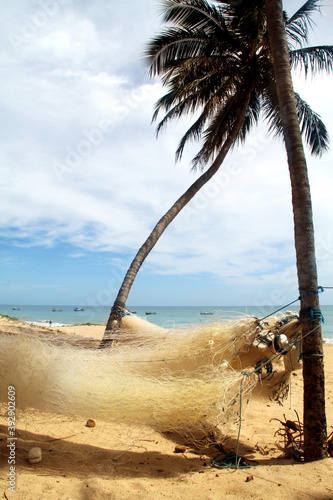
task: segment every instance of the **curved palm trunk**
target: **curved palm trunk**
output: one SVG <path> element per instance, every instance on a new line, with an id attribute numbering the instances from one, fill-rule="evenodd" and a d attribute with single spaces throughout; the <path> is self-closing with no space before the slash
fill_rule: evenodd
<path id="1" fill-rule="evenodd" d="M 320 315 L 319 306 L 318 290 L 311 197 L 306 163 L 295 104 L 283 15 L 282 0 L 266 0 L 266 11 L 269 35 L 274 62 L 274 68 L 281 116 L 288 160 L 291 183 L 296 255 L 299 288 L 300 292 L 303 343 L 302 347 L 303 357 L 304 403 L 304 446 L 305 460 L 309 461 L 321 459 L 327 456 L 327 436 L 325 406 L 323 350 L 321 332 L 321 317 L 317 319 Z M 313 311 L 316 319 L 313 319 Z"/>
<path id="2" fill-rule="evenodd" d="M 195 195 L 216 173 L 223 162 L 233 143 L 237 136 L 246 114 L 251 93 L 251 89 L 249 89 L 239 110 L 238 116 L 230 133 L 223 145 L 220 151 L 210 168 L 195 181 L 190 187 L 174 204 L 159 221 L 137 253 L 130 266 L 126 274 L 112 308 L 106 327 L 101 345 L 102 348 L 112 343 L 112 334 L 117 333 L 117 329 L 120 327 L 121 319 L 125 311 L 125 304 L 131 288 L 138 272 L 142 264 L 147 256 L 153 248 L 162 234 L 172 221 L 189 202 Z"/>

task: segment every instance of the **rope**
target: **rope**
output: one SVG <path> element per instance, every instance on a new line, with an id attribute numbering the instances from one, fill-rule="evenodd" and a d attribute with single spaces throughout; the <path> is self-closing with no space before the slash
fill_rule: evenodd
<path id="1" fill-rule="evenodd" d="M 300 288 L 300 291 L 303 290 L 307 293 L 305 295 L 301 295 L 296 299 L 285 305 L 274 311 L 263 317 L 258 320 L 260 322 L 269 317 L 282 310 L 300 300 L 303 300 L 306 296 L 310 295 L 317 294 L 324 292 L 325 289 L 333 289 L 333 287 L 328 287 L 318 286 L 317 290 L 314 290 L 310 291 L 304 288 Z M 320 311 L 321 316 L 320 318 L 314 318 L 317 319 L 322 319 L 324 323 L 324 319 Z M 315 309 L 313 310 L 317 312 L 315 314 L 318 314 L 319 309 Z"/>
<path id="2" fill-rule="evenodd" d="M 324 354 L 310 353 L 301 353 L 300 358 L 301 360 L 304 357 L 324 357 Z"/>
<path id="3" fill-rule="evenodd" d="M 300 300 L 301 297 L 298 297 L 298 298 L 289 303 L 274 311 L 265 316 L 258 320 L 260 321 L 260 322 L 269 317 L 282 310 L 296 302 Z"/>
<path id="4" fill-rule="evenodd" d="M 210 465 L 211 467 L 219 469 L 227 468 L 240 469 L 246 469 L 259 466 L 259 463 L 253 460 L 250 460 L 240 456 L 238 456 L 233 452 L 222 452 L 217 455 L 211 460 Z"/>
<path id="5" fill-rule="evenodd" d="M 321 286 L 317 286 L 319 287 L 315 290 L 310 291 L 305 288 L 301 288 L 299 289 L 300 291 L 303 290 L 307 292 L 307 295 L 316 294 L 322 293 L 324 290 L 325 289 Z M 302 296 L 301 298 L 303 298 Z"/>
<path id="6" fill-rule="evenodd" d="M 111 313 L 115 313 L 120 317 L 122 318 L 128 314 L 125 303 L 119 300 L 116 300 L 113 306 L 112 305 Z"/>
<path id="7" fill-rule="evenodd" d="M 308 322 L 312 322 L 318 320 L 323 321 L 321 322 L 325 323 L 325 321 L 323 316 L 321 310 L 317 308 L 312 308 L 310 305 L 310 307 L 300 310 L 299 317 L 300 315 L 300 321 L 304 323 Z M 311 319 L 306 320 L 305 317 L 309 317 Z"/>
<path id="8" fill-rule="evenodd" d="M 301 358 L 303 357 L 304 359 L 304 355 L 306 357 L 314 357 L 318 356 L 319 358 L 323 358 L 324 356 L 324 354 L 314 354 L 316 353 L 311 354 L 309 353 L 303 352 L 302 351 Z"/>
<path id="9" fill-rule="evenodd" d="M 238 456 L 240 437 L 241 430 L 242 414 L 242 409 L 243 389 L 242 387 L 243 379 L 241 379 L 240 384 L 240 401 L 239 420 L 239 427 L 237 441 L 236 453 L 235 460 L 235 465 L 237 469 L 238 467 Z"/>

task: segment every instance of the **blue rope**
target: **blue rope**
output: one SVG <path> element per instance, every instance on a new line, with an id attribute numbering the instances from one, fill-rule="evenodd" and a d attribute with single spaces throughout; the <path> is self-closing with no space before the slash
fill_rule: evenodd
<path id="1" fill-rule="evenodd" d="M 317 290 L 310 291 L 305 288 L 300 288 L 300 290 L 303 290 L 307 292 L 306 296 L 309 295 L 314 294 L 318 294 L 324 292 L 324 288 L 322 286 L 318 286 Z M 303 298 L 302 296 L 301 298 Z"/>
<path id="2" fill-rule="evenodd" d="M 300 315 L 300 321 L 304 323 L 308 322 L 312 322 L 317 320 L 321 320 L 325 324 L 325 320 L 320 309 L 316 308 L 312 308 L 310 305 L 310 307 L 300 310 L 299 317 Z M 303 319 L 305 318 L 310 318 L 308 319 Z"/>
<path id="3" fill-rule="evenodd" d="M 300 358 L 301 360 L 304 357 L 324 357 L 324 354 L 308 353 L 301 353 Z"/>
<path id="4" fill-rule="evenodd" d="M 227 468 L 242 469 L 246 469 L 259 466 L 259 463 L 253 460 L 246 459 L 240 456 L 237 456 L 235 452 L 222 452 L 217 455 L 211 460 L 210 465 L 211 467 L 220 469 Z"/>
<path id="5" fill-rule="evenodd" d="M 124 302 L 118 300 L 117 302 L 116 300 L 111 310 L 111 313 L 115 313 L 121 318 L 128 314 L 128 313 L 126 310 L 126 306 Z"/>
<path id="6" fill-rule="evenodd" d="M 267 318 L 284 309 L 288 307 L 298 301 L 303 300 L 306 296 L 314 294 L 318 294 L 324 292 L 325 289 L 333 289 L 333 287 L 326 287 L 318 286 L 317 290 L 310 291 L 304 288 L 299 289 L 304 291 L 307 292 L 305 295 L 301 295 L 296 299 L 285 305 L 274 311 L 263 317 L 258 320 L 260 322 Z M 324 318 L 319 309 L 314 309 L 316 315 L 315 319 L 321 319 L 324 324 Z M 320 311 L 320 318 L 318 316 Z M 260 324 L 258 325 L 262 328 Z"/>

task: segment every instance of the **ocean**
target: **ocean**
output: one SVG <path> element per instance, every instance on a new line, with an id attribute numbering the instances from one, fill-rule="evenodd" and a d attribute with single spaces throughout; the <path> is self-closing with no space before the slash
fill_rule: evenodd
<path id="1" fill-rule="evenodd" d="M 238 318 L 242 315 L 248 314 L 261 318 L 265 317 L 275 312 L 280 306 L 265 306 L 257 307 L 237 306 L 231 307 L 213 306 L 129 306 L 130 311 L 156 325 L 171 328 L 175 326 L 182 327 L 220 319 Z M 53 326 L 80 324 L 106 324 L 110 311 L 110 307 L 102 306 L 95 307 L 89 306 L 83 306 L 84 310 L 75 312 L 75 306 L 64 306 L 58 305 L 54 306 L 20 305 L 0 305 L 0 314 L 10 316 L 25 322 L 46 325 L 51 321 Z M 333 305 L 322 305 L 321 309 L 324 319 L 322 329 L 324 341 L 333 345 Z M 298 302 L 294 306 L 290 306 L 282 311 L 288 310 L 298 311 Z"/>

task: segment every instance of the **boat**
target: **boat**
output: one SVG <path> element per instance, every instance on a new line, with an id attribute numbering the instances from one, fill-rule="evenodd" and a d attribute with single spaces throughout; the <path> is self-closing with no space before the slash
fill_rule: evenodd
<path id="1" fill-rule="evenodd" d="M 156 314 L 156 312 L 146 312 L 145 314 L 147 315 Z"/>
<path id="2" fill-rule="evenodd" d="M 20 308 L 14 307 L 12 307 L 12 310 L 20 310 Z"/>
<path id="3" fill-rule="evenodd" d="M 54 312 L 58 312 L 63 310 L 61 309 L 53 308 L 52 311 Z"/>
<path id="4" fill-rule="evenodd" d="M 201 315 L 212 315 L 215 313 L 211 312 L 200 312 Z"/>
<path id="5" fill-rule="evenodd" d="M 79 311 L 84 311 L 84 309 L 82 308 L 74 308 L 74 311 L 78 312 Z"/>

